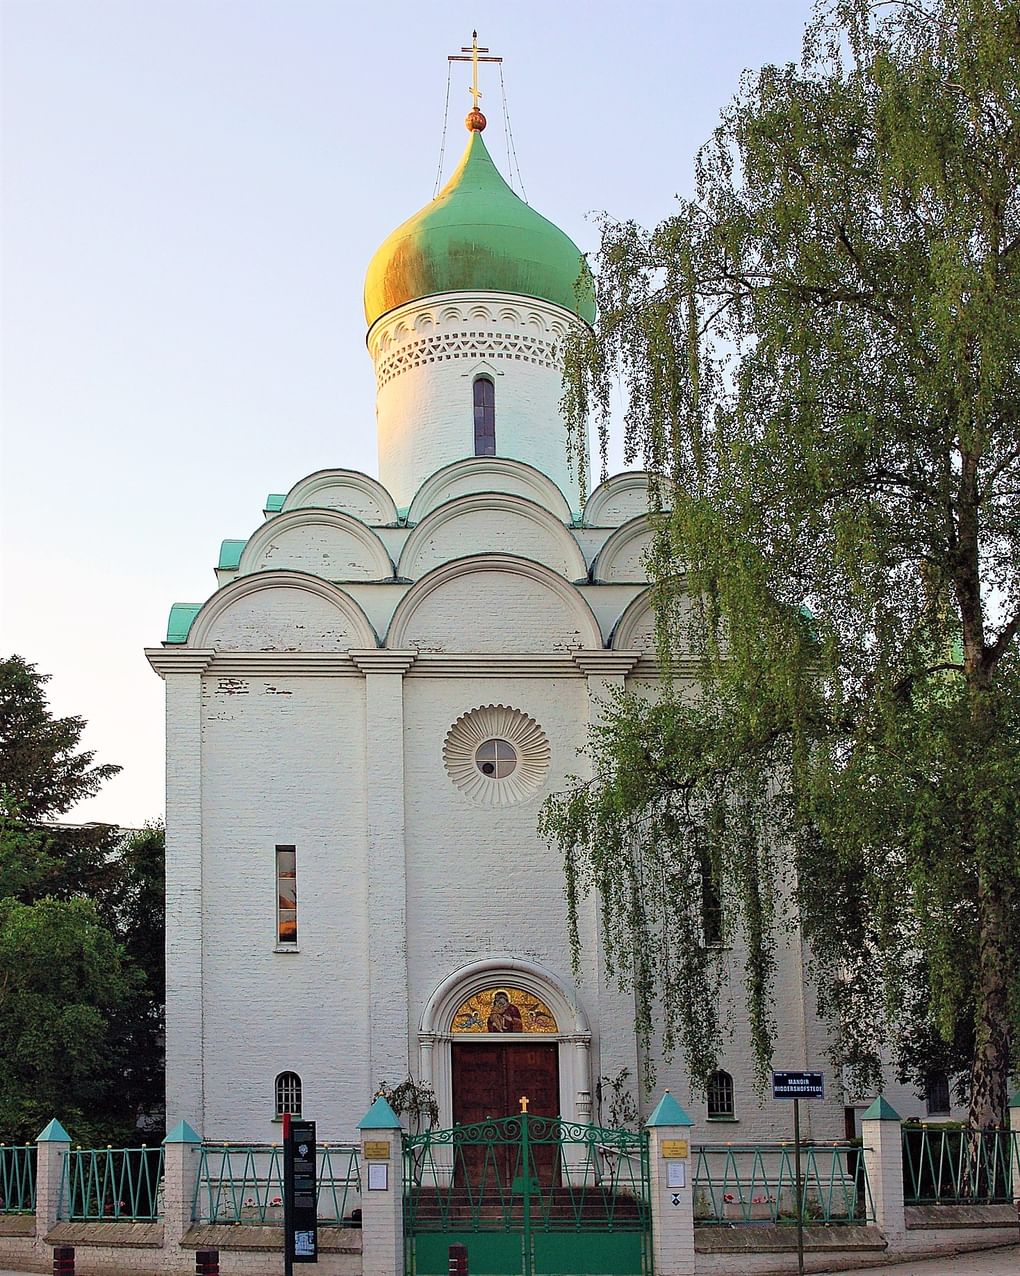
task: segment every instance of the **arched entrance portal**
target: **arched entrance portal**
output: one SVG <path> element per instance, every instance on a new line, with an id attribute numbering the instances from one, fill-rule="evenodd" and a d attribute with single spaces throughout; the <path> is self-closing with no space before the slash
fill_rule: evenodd
<path id="1" fill-rule="evenodd" d="M 419 1074 L 434 1087 L 440 1110 L 440 1125 L 467 1124 L 518 1113 L 522 1095 L 528 1099 L 528 1110 L 538 1116 L 562 1116 L 570 1122 L 590 1119 L 590 1033 L 586 1019 L 557 980 L 536 964 L 508 958 L 493 958 L 474 963 L 454 973 L 435 990 L 423 1013 L 419 1038 Z"/>

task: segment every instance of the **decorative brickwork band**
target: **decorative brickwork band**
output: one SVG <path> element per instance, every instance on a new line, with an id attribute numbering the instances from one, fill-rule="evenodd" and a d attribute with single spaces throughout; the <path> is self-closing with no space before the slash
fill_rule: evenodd
<path id="1" fill-rule="evenodd" d="M 378 385 L 383 385 L 407 370 L 454 359 L 479 359 L 524 361 L 552 369 L 562 368 L 555 343 L 528 334 L 505 332 L 468 331 L 439 334 L 405 343 L 379 360 L 376 371 Z"/>

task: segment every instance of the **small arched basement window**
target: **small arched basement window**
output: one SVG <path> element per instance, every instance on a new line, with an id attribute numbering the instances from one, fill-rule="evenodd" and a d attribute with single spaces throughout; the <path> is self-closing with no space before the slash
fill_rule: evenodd
<path id="1" fill-rule="evenodd" d="M 287 1114 L 300 1117 L 302 1105 L 302 1085 L 300 1077 L 294 1072 L 283 1072 L 277 1076 L 275 1084 L 275 1109 L 277 1118 Z"/>
<path id="2" fill-rule="evenodd" d="M 487 376 L 478 376 L 473 383 L 474 439 L 474 452 L 476 456 L 496 456 L 495 437 L 495 397 L 493 380 Z"/>
<path id="3" fill-rule="evenodd" d="M 707 1095 L 707 1114 L 709 1119 L 722 1119 L 734 1117 L 734 1090 L 732 1077 L 728 1072 L 720 1070 L 712 1074 L 709 1080 Z"/>

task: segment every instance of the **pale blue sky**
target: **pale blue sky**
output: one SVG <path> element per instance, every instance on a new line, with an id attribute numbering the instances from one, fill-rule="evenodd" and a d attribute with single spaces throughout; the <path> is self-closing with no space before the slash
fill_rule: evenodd
<path id="1" fill-rule="evenodd" d="M 142 647 L 160 643 L 172 601 L 201 602 L 212 592 L 219 541 L 247 536 L 261 520 L 263 498 L 317 469 L 338 464 L 375 473 L 374 382 L 365 348 L 361 290 L 366 263 L 384 235 L 432 197 L 442 132 L 448 54 L 469 41 L 471 31 L 502 56 L 517 154 L 530 202 L 590 250 L 595 244 L 592 209 L 651 224 L 669 213 L 674 193 L 691 191 L 693 158 L 746 67 L 797 58 L 810 0 L 595 3 L 340 3 L 335 0 L 0 0 L 2 24 L 2 624 L 0 652 L 18 651 L 50 674 L 53 708 L 88 718 L 87 745 L 125 770 L 74 817 L 132 824 L 163 813 L 162 684 L 143 659 Z M 445 169 L 447 175 L 464 147 L 469 69 L 454 70 Z M 507 171 L 498 78 L 483 78 L 490 150 Z"/>

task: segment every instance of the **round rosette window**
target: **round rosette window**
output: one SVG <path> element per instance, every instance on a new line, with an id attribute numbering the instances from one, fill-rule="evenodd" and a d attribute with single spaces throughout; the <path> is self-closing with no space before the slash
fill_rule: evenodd
<path id="1" fill-rule="evenodd" d="M 490 705 L 477 708 L 457 719 L 447 734 L 443 749 L 444 764 L 452 782 L 475 804 L 487 806 L 507 806 L 525 801 L 539 791 L 548 773 L 550 754 L 549 742 L 543 730 L 536 721 L 520 711 L 501 705 Z"/>

